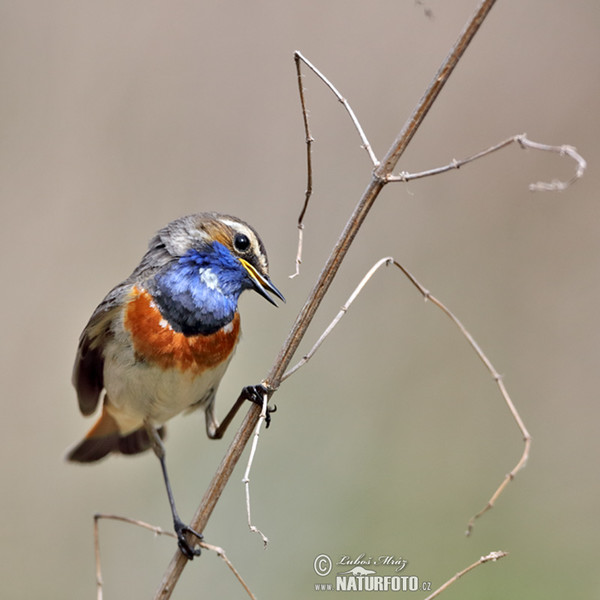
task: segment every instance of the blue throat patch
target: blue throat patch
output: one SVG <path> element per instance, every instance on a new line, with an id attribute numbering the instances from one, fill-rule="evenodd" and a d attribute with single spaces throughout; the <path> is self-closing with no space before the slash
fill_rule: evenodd
<path id="1" fill-rule="evenodd" d="M 232 321 L 236 311 L 239 297 L 242 291 L 251 287 L 251 283 L 245 269 L 238 259 L 224 246 L 218 242 L 214 242 L 201 251 L 192 250 L 157 275 L 148 289 L 159 308 L 162 315 L 169 323 L 173 329 L 187 336 L 202 334 L 207 335 L 214 333 Z"/>

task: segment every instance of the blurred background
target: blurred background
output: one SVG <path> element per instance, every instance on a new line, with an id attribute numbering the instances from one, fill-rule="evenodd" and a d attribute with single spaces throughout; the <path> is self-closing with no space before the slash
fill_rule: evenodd
<path id="1" fill-rule="evenodd" d="M 598 556 L 600 482 L 598 477 L 600 244 L 599 172 L 600 8 L 594 0 L 562 2 L 504 0 L 496 5 L 401 162 L 398 170 L 416 171 L 439 166 L 522 132 L 543 143 L 575 145 L 590 164 L 585 177 L 564 193 L 530 193 L 528 183 L 572 176 L 574 165 L 567 159 L 512 147 L 453 173 L 385 188 L 348 255 L 297 357 L 309 348 L 371 265 L 380 257 L 392 254 L 461 318 L 499 370 L 534 440 L 529 464 L 465 539 L 466 522 L 485 502 L 522 453 L 521 436 L 487 372 L 454 327 L 395 270 L 380 271 L 312 361 L 279 389 L 273 426 L 261 436 L 252 474 L 253 519 L 271 540 L 267 550 L 247 528 L 241 462 L 205 530 L 206 540 L 222 546 L 259 598 L 312 598 L 315 584 L 334 581 L 313 572 L 315 556 L 394 556 L 409 561 L 403 573 L 438 585 L 483 554 L 501 549 L 511 553 L 499 563 L 481 567 L 444 594 L 443 598 L 591 598 L 600 595 Z M 272 277 L 289 302 L 277 309 L 250 293 L 241 300 L 244 336 L 217 398 L 221 416 L 243 386 L 263 379 L 370 175 L 371 165 L 343 108 L 313 75 L 305 75 L 314 144 L 314 196 L 306 221 L 302 275 L 290 281 L 296 250 L 296 222 L 305 190 L 305 147 L 292 52 L 299 49 L 337 85 L 357 113 L 376 153 L 382 158 L 474 9 L 475 0 L 250 2 L 33 0 L 0 3 L 0 171 L 2 267 L 2 463 L 0 565 L 3 598 L 95 598 L 92 516 L 95 512 L 116 513 L 170 528 L 170 515 L 157 460 L 150 454 L 83 467 L 64 463 L 64 453 L 92 424 L 78 413 L 70 378 L 79 333 L 105 292 L 132 272 L 154 231 L 178 216 L 207 209 L 235 214 L 257 227 L 269 251 Z M 112 521 L 100 525 L 106 599 L 151 598 L 174 551 L 174 541 Z M 207 441 L 201 414 L 171 421 L 166 453 L 181 516 L 190 519 L 234 432 L 221 442 Z M 173 598 L 245 598 L 242 589 L 217 556 L 206 553 L 186 569 Z"/>

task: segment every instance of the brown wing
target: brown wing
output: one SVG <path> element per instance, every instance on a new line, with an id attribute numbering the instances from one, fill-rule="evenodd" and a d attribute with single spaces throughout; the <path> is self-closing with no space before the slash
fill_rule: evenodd
<path id="1" fill-rule="evenodd" d="M 174 259 L 174 255 L 168 251 L 162 238 L 169 235 L 168 226 L 156 234 L 150 241 L 148 250 L 140 263 L 129 277 L 110 292 L 95 310 L 81 335 L 73 371 L 72 381 L 77 393 L 81 412 L 85 415 L 89 415 L 94 412 L 98 404 L 104 385 L 103 379 L 104 359 L 104 348 L 107 341 L 112 334 L 111 327 L 114 318 L 122 308 L 128 294 L 134 284 L 142 285 L 167 264 Z"/>
<path id="2" fill-rule="evenodd" d="M 90 415 L 96 410 L 104 385 L 103 377 L 104 359 L 104 347 L 111 334 L 111 323 L 120 310 L 131 285 L 125 282 L 112 290 L 95 310 L 81 335 L 73 370 L 72 381 L 77 393 L 80 411 L 85 415 Z"/>

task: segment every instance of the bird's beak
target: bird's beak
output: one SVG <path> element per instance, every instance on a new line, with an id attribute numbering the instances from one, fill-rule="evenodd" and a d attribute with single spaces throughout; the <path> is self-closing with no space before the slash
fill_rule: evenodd
<path id="1" fill-rule="evenodd" d="M 262 296 L 275 306 L 278 306 L 273 299 L 269 296 L 268 292 L 270 292 L 276 296 L 284 302 L 285 302 L 285 298 L 272 282 L 267 277 L 260 274 L 255 267 L 245 260 L 239 257 L 241 263 L 248 273 L 253 284 L 254 289 Z"/>

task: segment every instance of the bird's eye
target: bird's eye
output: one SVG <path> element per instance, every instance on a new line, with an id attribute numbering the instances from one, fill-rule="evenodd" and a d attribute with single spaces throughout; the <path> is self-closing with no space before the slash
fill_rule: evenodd
<path id="1" fill-rule="evenodd" d="M 250 247 L 250 240 L 245 234 L 239 233 L 235 235 L 233 243 L 235 249 L 239 252 L 246 252 Z"/>

